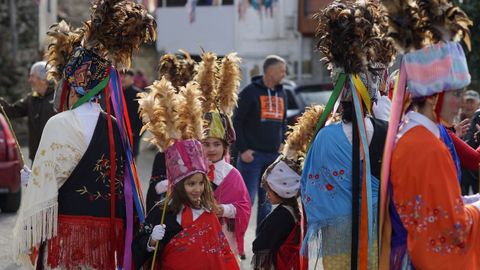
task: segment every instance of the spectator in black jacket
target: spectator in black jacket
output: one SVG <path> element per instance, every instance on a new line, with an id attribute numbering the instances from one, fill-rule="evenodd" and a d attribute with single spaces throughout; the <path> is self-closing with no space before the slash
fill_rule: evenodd
<path id="1" fill-rule="evenodd" d="M 467 132 L 463 137 L 464 141 L 469 144 L 472 148 L 477 149 L 480 143 L 475 139 L 475 135 L 478 131 L 477 125 L 478 127 L 480 124 L 480 109 L 479 111 L 480 96 L 475 90 L 469 90 L 464 93 L 464 103 L 462 107 L 462 117 L 469 118 L 471 119 L 470 126 Z M 473 194 L 479 193 L 479 187 L 478 170 L 474 171 L 469 170 L 465 168 L 462 168 L 462 179 L 461 183 L 463 195 L 468 195 L 471 187 Z"/>
<path id="2" fill-rule="evenodd" d="M 43 130 L 46 123 L 50 117 L 56 114 L 53 103 L 54 95 L 54 84 L 47 79 L 47 64 L 44 60 L 33 64 L 30 71 L 29 78 L 29 82 L 31 86 L 31 93 L 12 104 L 0 97 L 0 105 L 4 107 L 5 112 L 9 118 L 13 118 L 28 117 L 29 149 L 29 157 L 32 162 L 36 154 Z"/>
<path id="3" fill-rule="evenodd" d="M 287 107 L 287 99 L 281 83 L 286 74 L 286 61 L 277 55 L 267 56 L 264 61 L 263 68 L 264 75 L 252 78 L 252 82 L 240 92 L 239 97 L 238 107 L 235 112 L 233 120 L 237 138 L 236 145 L 239 154 L 237 162 L 237 167 L 241 174 L 247 187 L 252 205 L 255 199 L 258 192 L 258 203 L 257 226 L 264 219 L 271 209 L 271 204 L 265 200 L 265 192 L 260 186 L 260 180 L 266 168 L 275 161 L 283 142 L 285 133 L 287 129 L 286 117 Z"/>

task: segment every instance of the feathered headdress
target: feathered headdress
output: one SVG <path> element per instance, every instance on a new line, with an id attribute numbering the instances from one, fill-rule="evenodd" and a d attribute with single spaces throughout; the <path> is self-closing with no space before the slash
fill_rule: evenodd
<path id="1" fill-rule="evenodd" d="M 329 70 L 341 69 L 347 74 L 357 74 L 363 72 L 367 72 L 368 63 L 380 63 L 386 66 L 392 61 L 395 54 L 395 51 L 389 39 L 385 36 L 387 27 L 388 27 L 384 11 L 375 3 L 366 1 L 358 2 L 345 2 L 335 1 L 326 8 L 315 14 L 314 18 L 318 23 L 316 30 L 316 34 L 319 38 L 317 49 L 325 56 L 321 60 L 326 62 Z"/>
<path id="2" fill-rule="evenodd" d="M 95 62 L 103 61 L 116 66 L 129 67 L 133 52 L 144 42 L 154 41 L 156 37 L 156 23 L 153 17 L 147 13 L 143 6 L 132 1 L 122 0 L 96 0 L 91 9 L 91 19 L 80 28 L 71 29 L 65 21 L 52 25 L 47 33 L 50 43 L 47 54 L 49 63 L 53 68 L 49 75 L 57 80 L 64 79 L 81 94 L 85 94 L 108 76 L 106 68 L 96 69 Z M 93 63 L 93 73 L 90 69 L 91 65 L 86 64 Z"/>
<path id="3" fill-rule="evenodd" d="M 159 81 L 155 81 L 152 86 L 148 87 L 151 92 L 139 93 L 139 109 L 140 115 L 144 124 L 142 131 L 148 130 L 153 134 L 153 138 L 147 140 L 156 145 L 165 154 L 167 170 L 167 176 L 172 186 L 186 177 L 195 173 L 200 172 L 206 174 L 207 170 L 207 162 L 200 141 L 202 139 L 203 131 L 201 93 L 199 90 L 199 85 L 195 82 L 190 82 L 177 93 L 171 83 L 164 77 Z"/>
<path id="4" fill-rule="evenodd" d="M 204 102 L 203 109 L 205 124 L 205 137 L 211 137 L 220 139 L 224 141 L 229 145 L 235 141 L 235 133 L 231 119 L 233 111 L 237 104 L 238 92 L 241 78 L 240 71 L 240 66 L 241 60 L 236 53 L 229 53 L 218 63 L 216 54 L 209 52 L 204 52 L 202 55 L 202 62 L 199 64 L 198 73 L 195 79 L 199 82 L 200 88 L 202 89 Z"/>
<path id="5" fill-rule="evenodd" d="M 440 42 L 457 41 L 464 40 L 467 47 L 470 51 L 471 46 L 470 41 L 470 32 L 468 28 L 474 24 L 468 17 L 459 7 L 455 6 L 451 0 L 410 0 L 406 1 L 396 0 L 381 1 L 388 13 L 389 31 L 389 36 L 392 37 L 398 50 L 404 52 L 410 52 L 421 49 L 426 46 Z"/>
<path id="6" fill-rule="evenodd" d="M 197 75 L 195 76 L 195 80 L 199 83 L 202 94 L 204 99 L 203 104 L 203 111 L 206 112 L 212 111 L 216 109 L 216 101 L 218 77 L 218 70 L 217 55 L 211 52 L 204 52 L 201 56 L 202 61 L 198 65 Z"/>
<path id="7" fill-rule="evenodd" d="M 287 138 L 282 153 L 285 158 L 294 161 L 299 165 L 297 171 L 301 173 L 301 169 L 303 166 L 302 162 L 306 156 L 308 149 L 308 145 L 315 132 L 315 129 L 320 118 L 320 117 L 324 111 L 324 106 L 317 105 L 313 105 L 308 107 L 296 123 L 287 134 Z"/>
<path id="8" fill-rule="evenodd" d="M 203 132 L 201 105 L 201 93 L 199 90 L 199 85 L 193 81 L 188 83 L 186 87 L 182 87 L 178 95 L 172 84 L 164 77 L 159 81 L 155 81 L 151 86 L 147 87 L 148 92 L 138 93 L 139 113 L 144 124 L 142 132 L 147 130 L 152 133 L 153 138 L 147 140 L 156 145 L 163 152 L 176 141 L 192 139 L 201 140 Z"/>
<path id="9" fill-rule="evenodd" d="M 219 82 L 217 88 L 217 104 L 220 111 L 231 117 L 234 109 L 237 105 L 238 93 L 237 94 L 240 84 L 241 77 L 240 72 L 240 67 L 241 59 L 237 55 L 237 53 L 230 53 L 223 58 L 221 64 L 219 75 Z"/>
<path id="10" fill-rule="evenodd" d="M 153 137 L 146 140 L 155 145 L 162 151 L 164 151 L 176 141 L 182 138 L 179 127 L 179 118 L 180 102 L 175 89 L 169 81 L 164 76 L 160 81 L 156 81 L 150 86 L 146 88 L 150 91 L 138 93 L 139 113 L 144 125 L 142 128 L 141 133 L 145 132 L 147 130 L 152 133 Z"/>
<path id="11" fill-rule="evenodd" d="M 184 86 L 193 79 L 195 75 L 195 71 L 197 64 L 191 57 L 189 53 L 183 50 L 179 50 L 183 55 L 183 59 L 174 54 L 166 54 L 161 57 L 159 62 L 158 69 L 159 76 L 160 80 L 164 75 L 168 81 L 169 80 L 178 91 L 183 86 Z"/>

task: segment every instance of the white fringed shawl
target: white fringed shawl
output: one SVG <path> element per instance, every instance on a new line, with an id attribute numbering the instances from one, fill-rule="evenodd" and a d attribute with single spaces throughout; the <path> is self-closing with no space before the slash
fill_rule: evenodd
<path id="1" fill-rule="evenodd" d="M 30 177 L 28 185 L 24 191 L 22 198 L 21 206 L 14 230 L 13 249 L 13 255 L 18 262 L 26 263 L 25 256 L 29 254 L 31 248 L 36 246 L 42 242 L 56 236 L 57 232 L 58 202 L 58 189 L 63 185 L 86 151 L 88 146 L 85 140 L 80 123 L 73 111 L 65 111 L 51 118 L 45 126 L 32 168 L 32 173 Z"/>

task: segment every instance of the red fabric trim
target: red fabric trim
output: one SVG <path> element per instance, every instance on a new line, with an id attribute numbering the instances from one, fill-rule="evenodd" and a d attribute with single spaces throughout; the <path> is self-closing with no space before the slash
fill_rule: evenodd
<path id="1" fill-rule="evenodd" d="M 115 233 L 113 229 L 114 228 L 115 210 L 116 204 L 115 188 L 116 166 L 116 161 L 115 144 L 113 136 L 113 131 L 111 115 L 110 101 L 109 90 L 108 84 L 105 89 L 106 101 L 108 128 L 109 139 L 110 155 L 110 160 L 111 164 L 110 169 L 110 215 L 111 230 L 110 235 L 112 241 L 115 241 Z"/>
<path id="2" fill-rule="evenodd" d="M 447 131 L 451 138 L 460 161 L 461 166 L 466 168 L 470 170 L 474 170 L 475 171 L 479 169 L 480 157 L 480 153 L 469 145 L 459 138 L 458 139 L 457 135 L 447 128 Z"/>
<path id="3" fill-rule="evenodd" d="M 284 242 L 280 247 L 277 253 L 277 270 L 290 270 L 292 269 L 297 270 L 301 270 L 300 250 L 301 242 L 300 240 L 301 236 L 301 225 L 297 223 L 292 230 L 287 238 Z"/>
<path id="4" fill-rule="evenodd" d="M 209 170 L 207 175 L 209 180 L 213 183 L 215 175 L 214 172 L 215 174 L 215 166 L 214 164 L 210 164 L 209 166 Z"/>
<path id="5" fill-rule="evenodd" d="M 122 219 L 116 218 L 114 222 L 114 226 L 112 229 L 110 218 L 103 218 L 87 216 L 75 216 L 59 215 L 58 220 L 58 233 L 56 237 L 48 241 L 48 256 L 47 263 L 50 268 L 73 269 L 77 269 L 83 266 L 88 268 L 101 269 L 115 269 L 117 265 L 122 265 L 124 241 L 124 223 Z M 114 231 L 116 240 L 113 240 L 110 236 L 110 231 Z M 117 263 L 115 262 L 116 257 Z"/>
<path id="6" fill-rule="evenodd" d="M 64 111 L 64 107 L 66 102 L 67 96 L 68 90 L 69 92 L 69 87 L 67 82 L 65 80 L 62 87 L 62 91 L 60 99 L 59 113 L 60 112 Z"/>
<path id="7" fill-rule="evenodd" d="M 435 106 L 435 113 L 437 121 L 437 123 L 440 123 L 441 117 L 441 113 L 443 105 L 444 96 L 444 92 L 442 92 L 438 94 L 438 97 L 437 102 Z"/>
<path id="8" fill-rule="evenodd" d="M 193 222 L 193 213 L 191 207 L 185 205 L 183 211 L 182 210 L 182 215 L 181 226 L 184 228 L 190 226 Z"/>
<path id="9" fill-rule="evenodd" d="M 125 99 L 123 91 L 121 92 L 123 93 L 119 93 L 120 95 L 124 114 L 123 117 L 124 117 L 127 129 L 127 133 L 130 144 L 133 148 L 133 138 L 132 134 L 131 127 L 128 110 L 127 108 Z M 119 89 L 123 90 L 122 86 L 122 82 L 121 79 L 118 81 L 119 84 L 117 89 Z M 118 71 L 116 71 L 119 79 L 120 78 L 121 78 L 120 74 Z"/>

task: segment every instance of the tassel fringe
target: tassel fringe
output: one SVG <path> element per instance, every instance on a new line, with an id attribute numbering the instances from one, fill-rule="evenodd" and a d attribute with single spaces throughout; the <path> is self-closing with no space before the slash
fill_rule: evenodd
<path id="1" fill-rule="evenodd" d="M 51 239 L 57 235 L 58 207 L 57 196 L 56 198 L 40 204 L 33 209 L 29 209 L 22 214 L 25 218 L 21 221 L 18 221 L 14 231 L 13 255 L 17 261 L 22 253 L 28 253 L 31 248 L 47 240 Z"/>
<path id="2" fill-rule="evenodd" d="M 58 236 L 48 241 L 48 257 L 47 261 L 48 267 L 66 269 L 76 269 L 80 267 L 84 267 L 96 269 L 116 269 L 116 265 L 122 265 L 124 242 L 123 244 L 124 228 L 123 220 L 119 219 L 115 219 L 114 232 L 115 238 L 111 239 L 111 231 L 110 218 L 105 218 L 78 216 L 64 216 L 60 215 L 58 219 L 59 223 L 58 228 Z"/>

